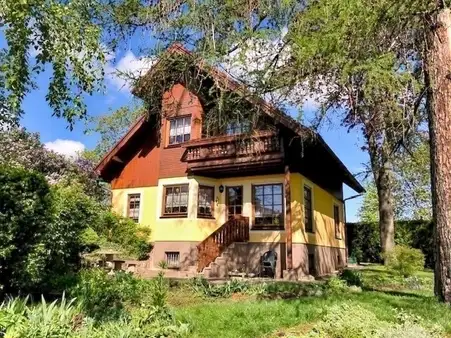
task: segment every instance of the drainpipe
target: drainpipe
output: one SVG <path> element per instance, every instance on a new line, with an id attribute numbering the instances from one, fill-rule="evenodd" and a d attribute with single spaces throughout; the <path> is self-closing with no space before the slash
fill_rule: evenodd
<path id="1" fill-rule="evenodd" d="M 356 194 L 358 195 L 354 195 L 342 200 L 343 204 L 344 223 L 345 236 L 346 246 L 346 266 L 348 262 L 348 246 L 349 248 L 348 238 L 346 235 L 346 201 L 350 200 L 363 196 L 363 194 Z"/>

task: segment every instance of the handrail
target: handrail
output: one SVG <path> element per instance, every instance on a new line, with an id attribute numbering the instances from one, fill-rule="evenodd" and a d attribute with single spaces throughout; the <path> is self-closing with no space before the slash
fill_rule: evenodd
<path id="1" fill-rule="evenodd" d="M 240 140 L 222 140 L 221 142 L 199 143 L 194 143 L 186 146 L 186 150 L 183 156 L 183 160 L 189 162 L 233 157 L 248 156 L 252 156 L 260 154 L 268 154 L 281 152 L 281 143 L 278 136 L 273 134 L 268 134 L 266 135 L 261 135 L 255 138 L 247 138 Z"/>
<path id="2" fill-rule="evenodd" d="M 249 239 L 249 221 L 247 217 L 239 217 L 230 219 L 219 228 L 211 234 L 197 246 L 198 250 L 198 272 L 202 272 L 204 268 L 214 261 L 218 257 L 219 257 L 224 250 L 234 242 L 247 242 Z"/>

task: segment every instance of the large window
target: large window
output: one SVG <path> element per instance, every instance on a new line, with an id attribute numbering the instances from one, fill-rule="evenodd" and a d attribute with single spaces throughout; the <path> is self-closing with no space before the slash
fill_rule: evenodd
<path id="1" fill-rule="evenodd" d="M 253 192 L 255 212 L 255 228 L 283 228 L 283 188 L 283 184 L 270 184 L 266 185 L 253 185 Z"/>
<path id="2" fill-rule="evenodd" d="M 340 222 L 340 210 L 338 205 L 334 205 L 334 221 L 335 231 L 335 235 L 337 239 L 341 239 Z"/>
<path id="3" fill-rule="evenodd" d="M 188 210 L 188 204 L 189 184 L 185 184 L 181 185 L 165 186 L 164 189 L 164 205 L 163 216 L 187 216 Z"/>
<path id="4" fill-rule="evenodd" d="M 304 200 L 305 218 L 304 216 L 305 231 L 310 232 L 314 232 L 313 225 L 313 215 L 312 194 L 312 190 L 309 186 L 304 186 Z"/>
<path id="5" fill-rule="evenodd" d="M 140 194 L 129 194 L 128 197 L 128 207 L 127 216 L 131 219 L 136 222 L 139 222 L 140 206 Z"/>
<path id="6" fill-rule="evenodd" d="M 183 117 L 171 119 L 170 122 L 169 145 L 178 144 L 189 141 L 191 132 L 191 116 L 186 116 L 188 117 Z"/>
<path id="7" fill-rule="evenodd" d="M 212 217 L 213 215 L 214 197 L 214 187 L 204 186 L 199 186 L 198 203 L 198 217 Z"/>

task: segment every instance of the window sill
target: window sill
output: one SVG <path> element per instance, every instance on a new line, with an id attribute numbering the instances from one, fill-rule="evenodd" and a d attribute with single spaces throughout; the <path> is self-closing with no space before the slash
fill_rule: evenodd
<path id="1" fill-rule="evenodd" d="M 180 148 L 181 147 L 183 143 L 177 143 L 175 144 L 171 144 L 166 146 L 164 149 Z"/>
<path id="2" fill-rule="evenodd" d="M 253 226 L 251 229 L 251 231 L 283 231 L 286 229 L 282 226 L 283 227 L 269 226 Z"/>
<path id="3" fill-rule="evenodd" d="M 166 214 L 168 215 L 163 215 L 159 217 L 163 219 L 170 218 L 187 218 L 188 215 L 186 214 Z"/>
<path id="4" fill-rule="evenodd" d="M 308 230 L 305 230 L 306 233 L 311 234 L 315 234 L 315 231 L 311 230 L 312 231 Z"/>
<path id="5" fill-rule="evenodd" d="M 209 219 L 214 220 L 215 218 L 214 216 L 204 215 L 198 215 L 197 218 L 202 219 Z"/>

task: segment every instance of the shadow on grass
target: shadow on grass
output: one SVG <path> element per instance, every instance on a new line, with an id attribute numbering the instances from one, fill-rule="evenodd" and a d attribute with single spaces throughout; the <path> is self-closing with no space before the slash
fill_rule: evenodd
<path id="1" fill-rule="evenodd" d="M 417 293 L 405 291 L 388 290 L 384 290 L 376 288 L 367 287 L 362 289 L 362 291 L 367 292 L 373 292 L 385 294 L 393 296 L 404 297 L 410 297 L 422 299 L 429 299 L 433 298 L 433 297 L 426 295 L 424 295 Z"/>

